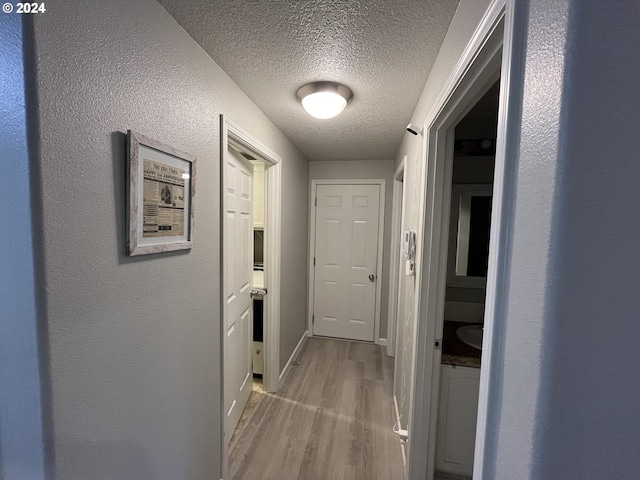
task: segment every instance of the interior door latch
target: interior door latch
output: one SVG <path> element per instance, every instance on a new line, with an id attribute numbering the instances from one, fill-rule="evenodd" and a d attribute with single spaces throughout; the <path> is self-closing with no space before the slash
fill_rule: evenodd
<path id="1" fill-rule="evenodd" d="M 259 297 L 267 295 L 267 290 L 266 288 L 264 289 L 252 289 L 250 292 L 250 296 L 253 297 L 251 298 L 260 296 Z"/>
<path id="2" fill-rule="evenodd" d="M 368 277 L 371 283 L 372 281 L 372 284 L 375 280 L 375 275 L 371 274 Z"/>

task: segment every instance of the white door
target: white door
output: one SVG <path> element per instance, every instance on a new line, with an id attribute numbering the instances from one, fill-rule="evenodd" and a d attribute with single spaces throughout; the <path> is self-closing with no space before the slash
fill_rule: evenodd
<path id="1" fill-rule="evenodd" d="M 232 148 L 228 148 L 224 173 L 225 177 L 223 202 L 224 206 L 223 226 L 224 230 L 223 248 L 224 254 L 223 266 L 224 278 L 224 320 L 226 336 L 224 340 L 225 356 L 224 378 L 225 428 L 226 441 L 229 442 L 252 390 L 252 314 L 250 293 L 252 286 L 253 260 L 252 203 L 252 165 Z"/>
<path id="2" fill-rule="evenodd" d="M 316 191 L 315 272 L 313 318 L 313 335 L 369 341 L 374 341 L 374 332 L 376 300 L 376 272 L 378 253 L 380 185 L 318 185 Z"/>

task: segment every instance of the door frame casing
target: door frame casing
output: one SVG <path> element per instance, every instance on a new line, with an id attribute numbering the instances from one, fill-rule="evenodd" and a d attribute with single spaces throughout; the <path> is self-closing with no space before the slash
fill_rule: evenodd
<path id="1" fill-rule="evenodd" d="M 403 214 L 405 206 L 405 201 L 404 174 L 407 156 L 405 155 L 394 173 L 393 180 L 393 193 L 392 216 L 390 247 L 390 268 L 387 330 L 387 355 L 395 358 L 398 309 L 398 304 L 401 269 L 401 246 L 400 242 L 403 230 Z"/>
<path id="2" fill-rule="evenodd" d="M 280 386 L 279 365 L 280 341 L 280 310 L 281 230 L 281 157 L 265 146 L 232 120 L 221 114 L 220 119 L 221 132 L 220 137 L 220 209 L 221 213 L 220 222 L 220 299 L 224 299 L 224 252 L 222 239 L 224 238 L 224 198 L 226 186 L 225 166 L 228 146 L 232 145 L 248 152 L 265 162 L 265 186 L 266 190 L 265 221 L 265 284 L 268 289 L 264 307 L 265 324 L 264 333 L 264 353 L 265 359 L 264 378 L 264 388 L 269 392 L 276 392 Z M 225 439 L 224 432 L 225 407 L 224 402 L 224 377 L 225 373 L 224 342 L 226 334 L 224 320 L 224 301 L 220 301 L 220 338 L 221 384 L 220 394 L 221 404 L 221 438 Z M 226 478 L 228 469 L 228 443 L 222 440 L 223 478 Z"/>
<path id="3" fill-rule="evenodd" d="M 309 254 L 308 269 L 309 273 L 308 278 L 308 337 L 314 336 L 313 331 L 313 319 L 315 288 L 315 270 L 314 261 L 316 226 L 316 207 L 315 202 L 317 185 L 380 185 L 379 211 L 378 218 L 378 244 L 376 274 L 376 300 L 374 320 L 374 339 L 373 343 L 380 344 L 380 327 L 382 284 L 383 262 L 383 251 L 385 195 L 386 179 L 319 179 L 311 181 L 309 208 Z"/>
<path id="4" fill-rule="evenodd" d="M 517 147 L 508 136 L 508 116 L 517 106 L 509 90 L 513 65 L 521 60 L 512 48 L 508 34 L 515 27 L 511 13 L 515 3 L 511 0 L 494 0 L 487 9 L 483 18 L 424 122 L 421 158 L 422 170 L 421 174 L 419 223 L 421 230 L 418 239 L 416 264 L 418 268 L 414 304 L 414 366 L 411 385 L 409 430 L 410 436 L 407 464 L 407 479 L 412 480 L 433 480 L 434 474 L 438 399 L 440 378 L 437 362 L 441 353 L 435 346 L 438 319 L 442 323 L 446 285 L 446 266 L 448 227 L 445 223 L 449 218 L 452 163 L 453 130 L 458 120 L 470 109 L 473 98 L 479 98 L 480 93 L 497 69 L 501 75 L 501 85 L 491 237 L 485 316 L 484 338 L 475 452 L 474 478 L 481 479 L 485 437 L 490 375 L 497 349 L 492 348 L 495 332 L 504 322 L 504 312 L 500 311 L 496 286 L 503 271 L 507 268 L 509 217 L 508 208 L 515 195 L 510 179 L 510 166 L 505 163 L 506 154 Z"/>

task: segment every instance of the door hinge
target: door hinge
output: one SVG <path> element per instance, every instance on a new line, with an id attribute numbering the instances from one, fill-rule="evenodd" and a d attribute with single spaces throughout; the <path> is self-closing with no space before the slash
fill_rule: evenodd
<path id="1" fill-rule="evenodd" d="M 316 323 L 315 322 L 315 315 L 312 315 L 312 324 Z"/>
<path id="2" fill-rule="evenodd" d="M 315 197 L 315 206 L 317 206 L 317 197 Z"/>
<path id="3" fill-rule="evenodd" d="M 435 342 L 435 349 L 440 350 L 441 348 L 442 343 L 442 339 L 436 339 Z"/>
<path id="4" fill-rule="evenodd" d="M 316 259 L 314 256 L 313 263 L 314 267 L 316 264 Z"/>

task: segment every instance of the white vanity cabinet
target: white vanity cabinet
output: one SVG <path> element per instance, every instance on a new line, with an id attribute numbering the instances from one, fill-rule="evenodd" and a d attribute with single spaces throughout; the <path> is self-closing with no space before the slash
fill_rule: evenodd
<path id="1" fill-rule="evenodd" d="M 476 368 L 450 365 L 442 365 L 436 453 L 436 471 L 468 476 L 472 476 L 479 391 L 480 369 Z"/>

